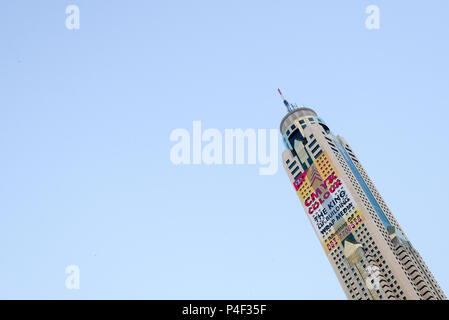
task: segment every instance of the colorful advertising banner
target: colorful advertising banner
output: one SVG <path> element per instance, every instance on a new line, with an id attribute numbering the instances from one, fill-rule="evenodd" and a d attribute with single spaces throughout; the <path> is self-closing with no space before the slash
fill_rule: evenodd
<path id="1" fill-rule="evenodd" d="M 354 230 L 360 226 L 364 218 L 348 189 L 340 178 L 338 173 L 326 152 L 324 151 L 305 172 L 294 182 L 294 186 L 299 196 L 309 218 L 325 250 L 328 254 L 335 248 Z"/>

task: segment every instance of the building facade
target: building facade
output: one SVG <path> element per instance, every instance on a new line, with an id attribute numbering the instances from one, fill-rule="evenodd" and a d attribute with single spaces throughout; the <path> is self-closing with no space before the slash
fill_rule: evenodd
<path id="1" fill-rule="evenodd" d="M 341 136 L 334 136 L 323 120 L 310 108 L 298 108 L 290 104 L 283 98 L 289 112 L 282 120 L 280 128 L 287 149 L 282 156 L 284 167 L 313 227 L 327 255 L 329 261 L 348 299 L 396 300 L 423 299 L 447 299 L 444 293 L 419 254 L 413 247 L 366 172 L 349 144 Z"/>

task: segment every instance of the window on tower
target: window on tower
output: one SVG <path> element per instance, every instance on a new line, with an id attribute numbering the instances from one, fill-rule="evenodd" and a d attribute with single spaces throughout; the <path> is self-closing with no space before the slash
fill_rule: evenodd
<path id="1" fill-rule="evenodd" d="M 312 151 L 312 153 L 314 153 L 319 149 L 319 145 L 317 145 Z"/>
<path id="2" fill-rule="evenodd" d="M 289 169 L 291 170 L 296 164 L 296 160 L 295 160 L 290 164 Z"/>
<path id="3" fill-rule="evenodd" d="M 299 167 L 296 167 L 291 173 L 293 176 L 299 169 Z"/>
<path id="4" fill-rule="evenodd" d="M 323 128 L 327 135 L 328 134 L 330 133 L 330 129 L 323 123 L 319 123 Z"/>
<path id="5" fill-rule="evenodd" d="M 292 132 L 288 139 L 291 146 L 294 147 L 295 144 L 294 143 L 295 140 L 298 140 L 302 142 L 306 140 L 302 135 L 300 131 L 297 129 Z"/>

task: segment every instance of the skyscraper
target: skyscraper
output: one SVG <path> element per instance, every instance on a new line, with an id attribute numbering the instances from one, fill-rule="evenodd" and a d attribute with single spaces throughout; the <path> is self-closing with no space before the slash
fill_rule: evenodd
<path id="1" fill-rule="evenodd" d="M 417 299 L 447 299 L 444 293 L 419 254 L 414 248 L 370 179 L 350 145 L 341 136 L 334 136 L 324 121 L 311 109 L 290 104 L 279 91 L 289 112 L 281 121 L 280 130 L 287 148 L 282 155 L 284 167 L 314 229 L 325 251 L 329 261 L 348 299 L 400 300 Z"/>

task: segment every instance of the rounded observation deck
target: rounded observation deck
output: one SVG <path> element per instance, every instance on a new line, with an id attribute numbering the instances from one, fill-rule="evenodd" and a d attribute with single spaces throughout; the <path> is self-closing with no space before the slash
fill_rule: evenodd
<path id="1" fill-rule="evenodd" d="M 280 124 L 280 128 L 281 134 L 284 134 L 287 129 L 293 124 L 295 120 L 305 117 L 310 116 L 317 117 L 317 115 L 315 111 L 309 108 L 305 107 L 301 107 L 290 112 L 286 115 L 285 115 Z"/>

